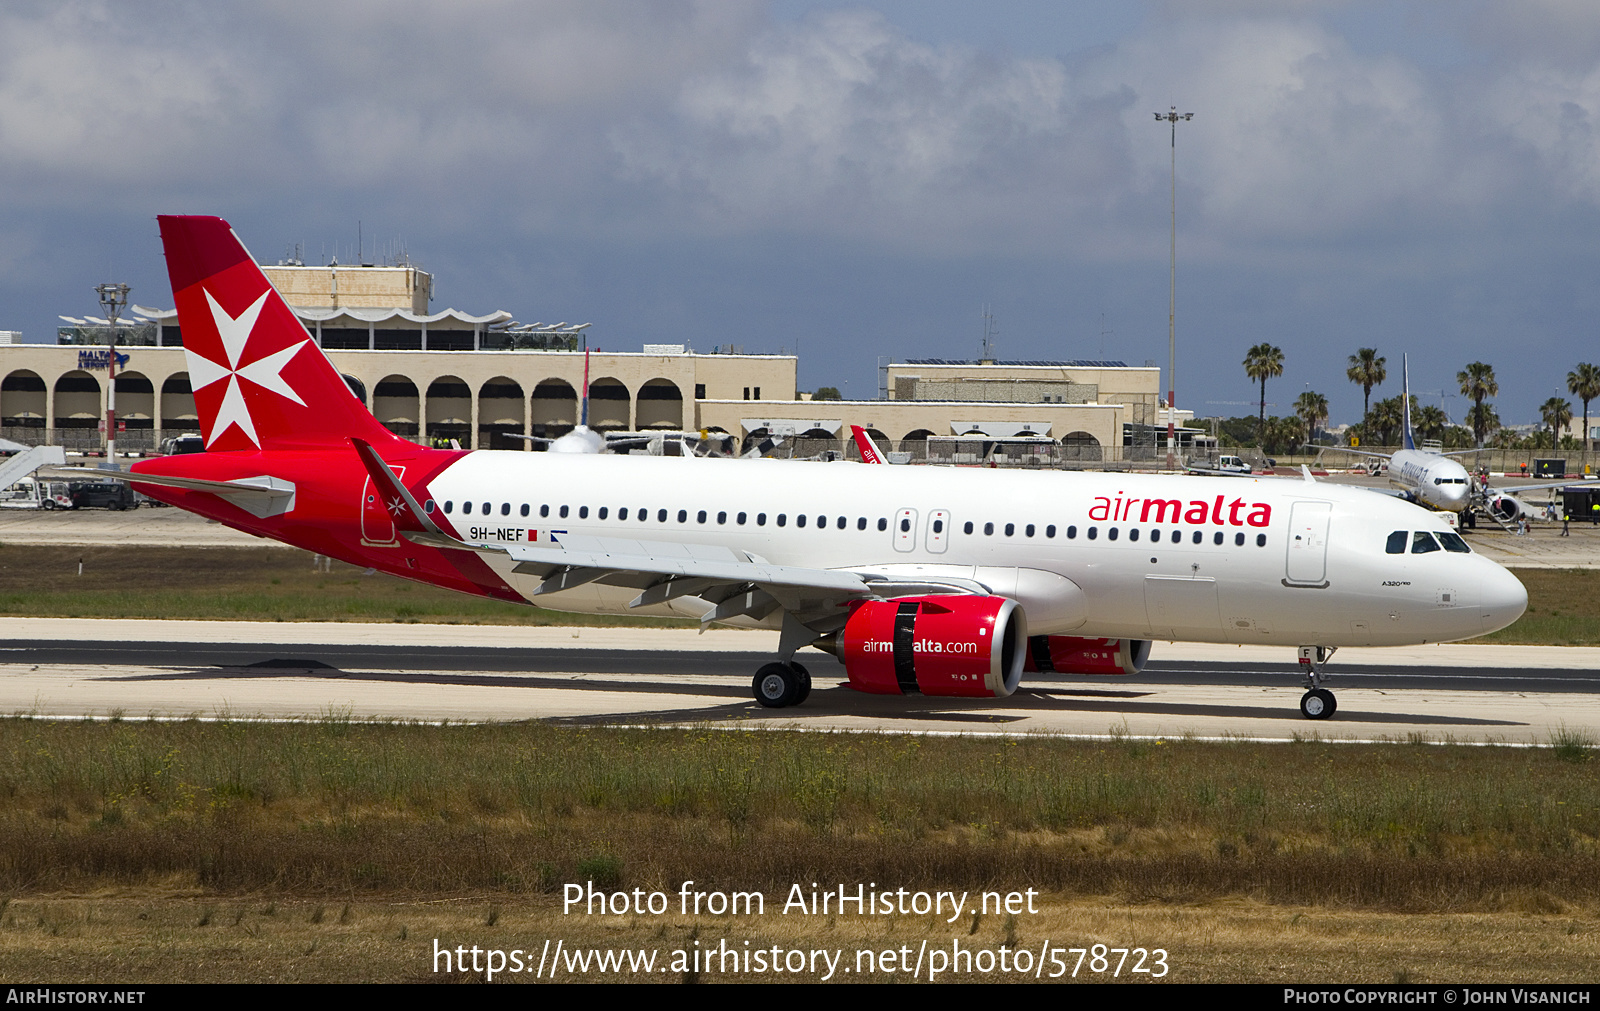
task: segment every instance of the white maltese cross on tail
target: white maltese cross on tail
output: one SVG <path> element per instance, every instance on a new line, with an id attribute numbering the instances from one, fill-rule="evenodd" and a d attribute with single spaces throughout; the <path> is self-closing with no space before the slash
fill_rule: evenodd
<path id="1" fill-rule="evenodd" d="M 282 376 L 282 370 L 310 340 L 305 340 L 266 356 L 246 361 L 250 337 L 259 316 L 271 293 L 270 288 L 237 317 L 230 316 L 219 304 L 208 289 L 205 294 L 218 331 L 226 362 L 217 362 L 205 357 L 189 346 L 184 347 L 194 391 L 198 391 L 224 379 L 228 384 L 206 441 L 208 448 L 232 426 L 236 426 L 259 449 L 260 441 L 240 384 L 241 378 L 292 401 L 303 408 L 306 404 Z"/>

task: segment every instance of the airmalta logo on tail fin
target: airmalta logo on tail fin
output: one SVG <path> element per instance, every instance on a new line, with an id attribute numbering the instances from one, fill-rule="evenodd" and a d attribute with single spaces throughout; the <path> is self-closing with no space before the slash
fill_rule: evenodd
<path id="1" fill-rule="evenodd" d="M 357 435 L 381 443 L 391 439 L 351 391 L 227 225 L 220 218 L 162 216 L 160 222 L 197 412 L 209 451 L 348 446 L 347 437 Z"/>

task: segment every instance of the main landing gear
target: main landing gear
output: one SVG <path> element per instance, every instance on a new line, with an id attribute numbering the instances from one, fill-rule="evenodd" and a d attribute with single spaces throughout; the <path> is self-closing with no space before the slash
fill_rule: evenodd
<path id="1" fill-rule="evenodd" d="M 798 662 L 790 661 L 786 663 L 769 663 L 760 668 L 754 676 L 753 689 L 756 700 L 766 707 L 779 708 L 803 703 L 809 696 L 812 685 L 811 676 L 805 667 Z"/>
<path id="2" fill-rule="evenodd" d="M 1330 718 L 1337 710 L 1337 702 L 1333 693 L 1320 685 L 1329 676 L 1322 670 L 1337 648 L 1313 646 L 1301 646 L 1299 650 L 1298 660 L 1306 676 L 1308 689 L 1300 701 L 1301 712 L 1307 719 L 1320 720 Z"/>

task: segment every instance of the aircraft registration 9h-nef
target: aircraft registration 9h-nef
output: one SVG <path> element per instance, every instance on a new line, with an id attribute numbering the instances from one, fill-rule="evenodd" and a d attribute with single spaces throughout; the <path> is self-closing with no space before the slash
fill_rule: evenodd
<path id="1" fill-rule="evenodd" d="M 142 492 L 236 528 L 400 576 L 479 595 L 577 612 L 677 616 L 779 632 L 776 658 L 754 674 L 754 697 L 772 708 L 804 702 L 812 679 L 793 654 L 811 644 L 839 658 L 851 687 L 870 693 L 988 698 L 1011 695 L 1027 670 L 1116 675 L 1139 671 L 1154 639 L 1296 646 L 1308 684 L 1301 711 L 1315 720 L 1335 711 L 1323 664 L 1336 647 L 1417 644 L 1469 638 L 1507 626 L 1526 609 L 1526 590 L 1507 570 L 1477 554 L 1435 513 L 1372 492 L 1306 481 L 971 469 L 430 449 L 393 435 L 356 399 L 223 219 L 164 216 L 160 225 L 206 452 L 139 461 L 125 478 Z"/>

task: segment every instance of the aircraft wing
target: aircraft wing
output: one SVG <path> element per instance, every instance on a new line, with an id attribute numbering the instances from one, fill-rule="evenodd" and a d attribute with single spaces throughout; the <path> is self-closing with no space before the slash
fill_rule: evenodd
<path id="1" fill-rule="evenodd" d="M 1579 486 L 1600 487 L 1600 483 L 1580 478 L 1561 481 L 1530 484 L 1506 485 L 1497 485 L 1491 484 L 1490 489 L 1491 493 L 1501 493 L 1515 495 L 1526 492 L 1545 490 L 1560 489 Z"/>
<path id="2" fill-rule="evenodd" d="M 988 594 L 991 590 L 976 581 L 957 579 L 902 579 L 880 574 L 773 564 L 755 555 L 722 546 L 569 535 L 549 545 L 466 542 L 441 532 L 407 531 L 403 536 L 422 545 L 501 556 L 512 563 L 512 572 L 542 578 L 532 596 L 557 593 L 593 582 L 639 590 L 630 607 L 642 607 L 693 596 L 714 605 L 700 617 L 702 626 L 738 617 L 765 618 L 780 607 L 814 636 L 843 625 L 849 613 L 842 605 L 857 599 L 879 599 L 920 594 Z"/>

